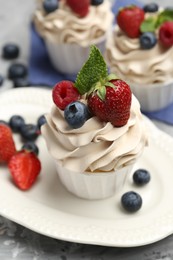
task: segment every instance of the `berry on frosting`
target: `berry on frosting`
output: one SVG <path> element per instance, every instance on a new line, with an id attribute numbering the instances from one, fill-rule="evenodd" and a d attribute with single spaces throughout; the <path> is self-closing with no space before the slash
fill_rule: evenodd
<path id="1" fill-rule="evenodd" d="M 145 15 L 143 9 L 134 5 L 130 5 L 132 6 L 128 6 L 119 10 L 117 17 L 117 22 L 122 31 L 129 37 L 131 38 L 135 38 L 139 37 L 140 33 L 140 26 L 144 19 Z"/>
<path id="2" fill-rule="evenodd" d="M 91 46 L 91 50 L 89 58 L 81 70 L 78 74 L 75 84 L 81 94 L 87 93 L 87 99 L 89 108 L 92 114 L 98 117 L 101 121 L 110 122 L 115 126 L 118 127 L 122 126 L 126 124 L 130 116 L 131 98 L 132 93 L 128 84 L 121 80 L 117 78 L 117 76 L 113 74 L 108 75 L 107 68 L 106 64 L 100 51 L 95 46 Z"/>
<path id="3" fill-rule="evenodd" d="M 46 13 L 50 13 L 53 12 L 58 9 L 59 6 L 58 1 L 59 0 L 44 0 L 43 3 L 43 7 Z"/>
<path id="4" fill-rule="evenodd" d="M 158 11 L 159 9 L 159 8 L 158 4 L 154 3 L 150 3 L 145 5 L 144 6 L 143 8 L 144 12 L 153 13 Z"/>
<path id="5" fill-rule="evenodd" d="M 149 49 L 153 48 L 156 44 L 157 43 L 157 39 L 154 33 L 150 32 L 147 32 L 143 33 L 140 37 L 140 45 L 142 49 Z"/>
<path id="6" fill-rule="evenodd" d="M 161 43 L 163 46 L 168 48 L 172 46 L 173 46 L 173 21 L 168 21 L 164 23 L 163 23 L 160 28 L 159 31 L 159 39 Z"/>
<path id="7" fill-rule="evenodd" d="M 97 6 L 103 3 L 105 1 L 103 0 L 91 0 L 91 5 L 96 6 Z"/>
<path id="8" fill-rule="evenodd" d="M 101 85 L 97 91 L 97 89 L 90 94 L 88 98 L 88 105 L 92 113 L 102 120 L 108 122 L 106 121 L 113 123 L 111 124 L 117 127 L 120 127 L 126 124 L 128 120 L 130 115 L 131 99 L 131 92 L 130 88 L 128 84 L 122 80 L 118 79 L 114 79 L 114 80 L 109 81 L 102 86 Z"/>
<path id="9" fill-rule="evenodd" d="M 89 12 L 90 0 L 66 0 L 67 5 L 72 9 L 72 11 L 81 17 L 85 17 L 88 13 Z"/>
<path id="10" fill-rule="evenodd" d="M 89 119 L 90 115 L 87 105 L 79 101 L 76 101 L 71 103 L 65 108 L 64 113 L 64 117 L 68 123 L 72 128 L 79 128 Z"/>
<path id="11" fill-rule="evenodd" d="M 67 105 L 72 102 L 77 101 L 80 97 L 79 91 L 78 90 L 75 86 L 73 82 L 65 80 L 56 84 L 53 89 L 52 93 L 52 97 L 54 102 L 56 106 L 62 110 L 64 110 Z"/>

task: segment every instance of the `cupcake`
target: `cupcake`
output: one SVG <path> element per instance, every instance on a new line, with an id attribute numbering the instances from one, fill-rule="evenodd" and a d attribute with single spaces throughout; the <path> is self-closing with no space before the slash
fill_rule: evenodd
<path id="1" fill-rule="evenodd" d="M 33 18 L 36 30 L 41 37 L 43 37 L 50 59 L 53 65 L 59 72 L 67 74 L 76 74 L 80 69 L 89 55 L 89 49 L 92 44 L 96 45 L 100 49 L 102 53 L 105 51 L 105 43 L 109 29 L 112 29 L 113 17 L 110 1 L 106 0 L 99 1 L 97 0 L 84 0 L 80 1 L 76 0 L 63 0 L 59 1 L 55 0 L 39 0 L 38 5 Z"/>
<path id="2" fill-rule="evenodd" d="M 114 74 L 108 74 L 107 67 L 100 50 L 95 46 L 91 46 L 90 56 L 78 74 L 75 82 L 67 81 L 62 81 L 56 84 L 52 90 L 52 98 L 53 98 L 51 111 L 46 116 L 47 123 L 43 125 L 41 130 L 49 151 L 55 162 L 60 180 L 67 190 L 78 197 L 86 199 L 105 199 L 121 191 L 124 184 L 135 163 L 142 154 L 145 146 L 147 145 L 147 136 L 145 126 L 141 112 L 139 102 L 131 92 L 129 85 Z"/>
<path id="3" fill-rule="evenodd" d="M 160 110 L 173 102 L 173 10 L 169 9 L 160 9 L 157 4 L 152 3 L 144 6 L 143 8 L 136 6 L 127 6 L 119 10 L 116 19 L 117 23 L 114 27 L 112 32 L 107 42 L 105 58 L 110 68 L 110 71 L 115 73 L 130 84 L 132 91 L 139 101 L 142 110 L 148 112 Z"/>

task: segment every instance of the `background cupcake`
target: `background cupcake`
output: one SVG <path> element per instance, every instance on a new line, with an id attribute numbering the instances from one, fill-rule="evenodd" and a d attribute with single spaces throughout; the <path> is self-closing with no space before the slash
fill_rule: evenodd
<path id="1" fill-rule="evenodd" d="M 111 29 L 113 18 L 110 1 L 106 0 L 104 1 L 92 0 L 91 2 L 87 0 L 80 1 L 72 0 L 50 1 L 40 0 L 38 3 L 38 7 L 34 15 L 34 22 L 37 32 L 43 37 L 52 63 L 57 70 L 66 74 L 76 74 L 79 70 L 88 56 L 90 45 L 95 44 L 103 53 L 105 49 L 105 43 L 108 31 Z"/>
<path id="2" fill-rule="evenodd" d="M 143 111 L 155 111 L 163 108 L 173 102 L 173 10 L 169 9 L 160 9 L 157 4 L 148 4 L 142 8 L 135 6 L 128 6 L 120 10 L 116 18 L 117 24 L 113 29 L 112 34 L 107 42 L 106 53 L 106 59 L 112 72 L 114 72 L 123 79 L 128 81 L 133 92 L 139 100 Z"/>

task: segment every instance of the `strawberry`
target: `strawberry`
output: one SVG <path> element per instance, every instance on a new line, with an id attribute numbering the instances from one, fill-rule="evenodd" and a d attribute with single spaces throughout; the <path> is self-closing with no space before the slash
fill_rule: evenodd
<path id="1" fill-rule="evenodd" d="M 88 13 L 89 12 L 90 0 L 66 0 L 67 5 L 69 5 L 69 6 L 72 10 L 75 13 L 81 17 L 85 17 Z"/>
<path id="2" fill-rule="evenodd" d="M 98 91 L 102 91 L 101 89 L 98 90 L 91 93 L 88 98 L 88 105 L 90 109 L 91 112 L 103 121 L 110 122 L 116 127 L 120 127 L 126 124 L 128 120 L 130 115 L 131 99 L 131 91 L 129 85 L 124 82 L 124 81 L 117 79 L 116 80 L 112 80 L 109 82 L 113 84 L 112 88 L 111 86 L 101 86 L 101 88 L 106 88 L 103 91 L 105 94 L 103 98 L 99 95 Z"/>
<path id="3" fill-rule="evenodd" d="M 3 124 L 0 124 L 0 163 L 7 163 L 11 157 L 12 156 L 16 153 L 15 143 L 14 142 L 11 129 L 7 125 Z"/>
<path id="4" fill-rule="evenodd" d="M 168 22 L 164 22 L 160 27 L 159 32 L 159 40 L 164 47 L 168 48 L 172 46 L 173 46 L 173 21 L 166 21 Z"/>
<path id="5" fill-rule="evenodd" d="M 139 7 L 132 5 L 128 6 L 125 6 L 127 7 L 120 9 L 117 15 L 117 23 L 121 29 L 128 37 L 133 38 L 138 38 L 140 34 L 140 26 L 143 21 L 145 17 L 145 13 L 144 10 Z"/>
<path id="6" fill-rule="evenodd" d="M 56 106 L 62 110 L 64 110 L 67 105 L 72 102 L 77 101 L 80 97 L 80 95 L 78 91 L 73 82 L 69 81 L 62 81 L 58 83 L 54 86 L 52 93 L 52 97 L 54 102 Z"/>
<path id="7" fill-rule="evenodd" d="M 101 120 L 107 122 L 111 122 L 115 127 L 119 127 L 125 125 L 128 120 L 130 115 L 131 99 L 132 94 L 129 85 L 125 82 L 117 78 L 116 74 L 108 74 L 107 67 L 103 57 L 99 49 L 95 46 L 91 46 L 91 50 L 89 58 L 82 68 L 77 77 L 75 84 L 81 94 L 86 94 L 87 98 L 88 106 L 91 111 L 93 115 L 97 116 Z"/>
<path id="8" fill-rule="evenodd" d="M 22 150 L 13 155 L 10 160 L 8 164 L 8 167 L 10 171 L 11 175 L 16 186 L 22 190 L 27 190 L 33 185 L 37 178 L 41 170 L 41 163 L 37 156 L 32 152 L 27 152 L 26 150 Z"/>

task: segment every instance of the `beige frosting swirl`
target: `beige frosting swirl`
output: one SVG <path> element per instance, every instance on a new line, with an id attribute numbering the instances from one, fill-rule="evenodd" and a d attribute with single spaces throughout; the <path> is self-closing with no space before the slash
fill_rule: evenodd
<path id="1" fill-rule="evenodd" d="M 167 49 L 162 47 L 161 44 L 156 44 L 152 49 L 148 50 L 142 50 L 140 46 L 138 38 L 133 39 L 129 38 L 116 26 L 113 31 L 107 43 L 106 50 L 106 59 L 110 67 L 112 72 L 116 73 L 124 80 L 132 83 L 147 84 L 162 83 L 169 82 L 173 80 L 173 47 Z"/>
<path id="2" fill-rule="evenodd" d="M 111 123 L 102 122 L 95 117 L 90 118 L 81 128 L 75 129 L 71 129 L 66 122 L 64 118 L 63 111 L 59 110 L 54 104 L 52 108 L 51 113 L 46 115 L 47 123 L 42 126 L 42 133 L 46 141 L 48 149 L 53 158 L 64 167 L 73 171 L 77 172 L 92 171 L 90 172 L 102 171 L 107 172 L 115 169 L 119 169 L 127 165 L 133 164 L 141 154 L 147 143 L 147 139 L 146 130 L 143 121 L 138 100 L 132 95 L 132 101 L 130 117 L 127 124 L 125 126 L 118 128 L 114 127 Z"/>
<path id="3" fill-rule="evenodd" d="M 109 1 L 106 1 L 102 4 L 98 6 L 90 6 L 89 13 L 85 17 L 81 18 L 71 11 L 71 9 L 66 5 L 64 0 L 59 1 L 59 8 L 55 11 L 51 13 L 47 14 L 44 11 L 42 7 L 42 0 L 40 0 L 39 5 L 34 15 L 34 22 L 37 30 L 42 37 L 48 39 L 53 42 L 58 43 L 76 43 L 82 46 L 87 46 L 90 44 L 95 43 L 98 39 L 106 34 L 109 29 L 111 29 L 113 20 L 113 14 L 111 11 L 111 5 Z"/>

